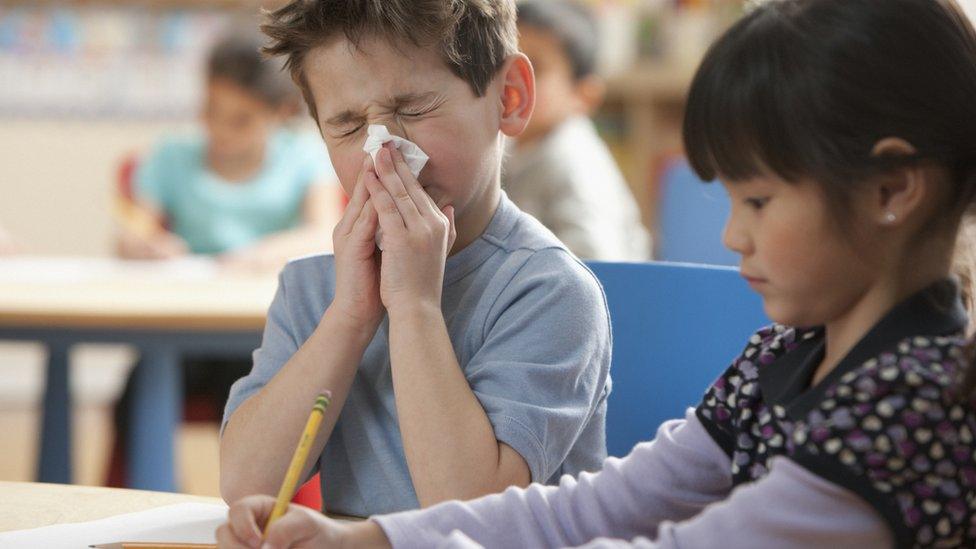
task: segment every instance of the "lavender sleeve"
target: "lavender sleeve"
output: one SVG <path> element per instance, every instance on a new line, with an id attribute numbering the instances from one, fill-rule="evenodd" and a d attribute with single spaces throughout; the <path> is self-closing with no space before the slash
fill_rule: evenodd
<path id="1" fill-rule="evenodd" d="M 865 547 L 892 547 L 894 539 L 888 526 L 869 504 L 854 493 L 824 479 L 784 457 L 777 457 L 772 461 L 770 474 L 762 480 L 736 489 L 728 499 L 711 505 L 695 517 L 681 522 L 665 521 L 658 528 L 656 541 L 649 536 L 628 537 L 617 535 L 595 539 L 580 547 L 586 549 L 673 549 L 681 547 L 710 547 L 762 549 L 775 549 L 783 547 L 830 547 L 836 549 L 855 549 Z M 474 541 L 461 527 L 449 534 L 437 545 L 441 549 L 471 549 L 501 545 L 494 539 Z"/>
<path id="2" fill-rule="evenodd" d="M 731 465 L 728 457 L 710 437 L 690 408 L 685 418 L 662 424 L 654 441 L 640 444 L 624 459 L 608 458 L 599 473 L 583 473 L 576 479 L 565 475 L 557 486 L 532 485 L 525 489 L 511 488 L 502 493 L 467 502 L 447 502 L 429 509 L 374 517 L 396 548 L 452 546 L 464 547 L 468 542 L 490 547 L 536 546 L 558 547 L 579 545 L 601 537 L 632 539 L 642 536 L 652 537 L 663 521 L 679 522 L 699 514 L 707 505 L 726 498 L 731 488 Z"/>

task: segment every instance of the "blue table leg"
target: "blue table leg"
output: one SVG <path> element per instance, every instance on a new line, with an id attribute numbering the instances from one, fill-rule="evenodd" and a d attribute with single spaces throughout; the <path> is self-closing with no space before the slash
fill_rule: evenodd
<path id="1" fill-rule="evenodd" d="M 131 488 L 161 491 L 176 491 L 174 450 L 175 446 L 175 432 L 178 426 L 182 409 L 182 376 L 179 353 L 173 348 L 161 346 L 142 349 L 142 359 L 134 372 L 128 453 L 128 483 Z"/>
<path id="2" fill-rule="evenodd" d="M 51 344 L 47 347 L 49 352 L 43 401 L 43 415 L 37 475 L 38 480 L 43 482 L 71 484 L 71 402 L 69 379 L 68 346 L 64 344 Z"/>

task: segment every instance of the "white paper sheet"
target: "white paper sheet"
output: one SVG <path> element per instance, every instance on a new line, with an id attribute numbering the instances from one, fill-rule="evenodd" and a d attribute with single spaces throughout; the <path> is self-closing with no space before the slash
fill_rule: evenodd
<path id="1" fill-rule="evenodd" d="M 52 549 L 73 549 L 86 548 L 90 545 L 127 541 L 158 542 L 215 543 L 215 530 L 227 519 L 227 507 L 222 505 L 199 503 L 184 503 L 161 507 L 149 510 L 121 515 L 90 522 L 63 524 L 32 529 L 0 533 L 0 547 L 7 549 L 47 548 Z"/>

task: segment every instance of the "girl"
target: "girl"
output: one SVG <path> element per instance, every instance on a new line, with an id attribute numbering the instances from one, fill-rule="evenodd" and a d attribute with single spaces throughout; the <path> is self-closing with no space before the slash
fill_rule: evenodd
<path id="1" fill-rule="evenodd" d="M 320 136 L 288 130 L 284 124 L 299 111 L 301 94 L 278 64 L 265 60 L 259 50 L 263 43 L 256 31 L 240 27 L 215 44 L 207 62 L 206 99 L 200 118 L 205 131 L 200 135 L 165 139 L 137 168 L 132 184 L 134 206 L 145 211 L 158 227 L 150 231 L 121 228 L 117 244 L 121 256 L 136 259 L 169 259 L 193 253 L 216 256 L 223 266 L 233 269 L 268 271 L 280 269 L 289 258 L 331 249 L 331 232 L 341 213 L 341 190 Z M 232 383 L 251 369 L 250 356 L 234 360 L 217 360 L 207 357 L 186 358 L 183 363 L 185 390 L 193 415 L 218 421 Z M 125 486 L 124 452 L 133 380 L 130 376 L 115 412 L 115 425 L 118 436 L 109 471 L 108 485 Z"/>
<path id="2" fill-rule="evenodd" d="M 300 93 L 278 65 L 263 59 L 259 50 L 263 42 L 252 32 L 241 30 L 216 43 L 207 63 L 206 101 L 201 114 L 204 135 L 165 139 L 136 169 L 133 192 L 136 204 L 161 222 L 168 222 L 170 230 L 158 230 L 148 234 L 123 228 L 119 237 L 120 256 L 132 258 L 171 258 L 189 253 L 213 255 L 242 266 L 278 269 L 291 257 L 326 250 L 331 246 L 331 231 L 340 216 L 341 190 L 320 137 L 298 133 L 284 127 L 284 123 L 299 111 Z"/>
<path id="3" fill-rule="evenodd" d="M 712 47 L 693 81 L 686 114 L 684 144 L 701 179 L 721 178 L 734 203 L 723 239 L 741 258 L 741 273 L 762 297 L 767 314 L 777 323 L 754 334 L 743 352 L 683 419 L 663 424 L 653 442 L 638 445 L 626 459 L 608 459 L 602 472 L 563 479 L 559 487 L 530 486 L 466 503 L 449 502 L 426 510 L 378 517 L 360 524 L 341 524 L 296 508 L 269 529 L 268 546 L 516 547 L 520 546 L 661 547 L 792 547 L 973 546 L 976 541 L 973 382 L 964 381 L 971 360 L 964 334 L 968 322 L 950 266 L 961 217 L 973 199 L 976 176 L 976 34 L 952 0 L 778 0 L 756 6 Z M 217 537 L 226 546 L 256 546 L 273 501 L 257 495 L 235 503 Z"/>

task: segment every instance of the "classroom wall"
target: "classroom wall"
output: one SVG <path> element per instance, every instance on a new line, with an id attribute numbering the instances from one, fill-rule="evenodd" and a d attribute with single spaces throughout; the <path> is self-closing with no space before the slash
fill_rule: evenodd
<path id="1" fill-rule="evenodd" d="M 0 222 L 33 252 L 80 255 L 104 255 L 112 252 L 110 205 L 116 182 L 116 171 L 120 161 L 133 151 L 146 151 L 162 133 L 185 130 L 193 121 L 176 122 L 105 120 L 5 120 L 0 123 Z"/>

